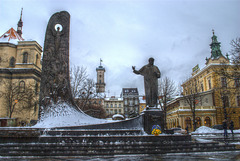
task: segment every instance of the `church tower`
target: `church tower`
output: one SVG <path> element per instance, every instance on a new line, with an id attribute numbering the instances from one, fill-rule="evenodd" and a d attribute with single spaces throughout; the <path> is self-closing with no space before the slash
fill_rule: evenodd
<path id="1" fill-rule="evenodd" d="M 212 41 L 210 45 L 211 52 L 211 56 L 210 58 L 206 58 L 206 65 L 213 63 L 227 63 L 228 65 L 229 61 L 228 55 L 227 53 L 226 58 L 222 53 L 220 48 L 221 46 L 219 41 L 218 43 L 217 37 L 214 32 L 214 30 L 211 32 L 213 32 Z"/>
<path id="2" fill-rule="evenodd" d="M 20 37 L 22 37 L 22 25 L 23 27 L 22 14 L 23 9 L 22 7 L 20 18 L 18 22 L 17 32 Z"/>
<path id="3" fill-rule="evenodd" d="M 97 80 L 96 87 L 97 93 L 104 93 L 105 91 L 105 84 L 106 86 L 104 79 L 105 69 L 102 65 L 102 61 L 100 58 L 100 66 L 96 68 L 97 74 Z"/>

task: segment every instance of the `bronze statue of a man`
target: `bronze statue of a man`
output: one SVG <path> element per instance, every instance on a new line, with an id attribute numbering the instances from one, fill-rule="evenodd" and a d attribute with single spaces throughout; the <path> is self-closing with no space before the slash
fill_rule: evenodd
<path id="1" fill-rule="evenodd" d="M 158 101 L 158 77 L 159 79 L 161 75 L 160 71 L 157 66 L 154 65 L 154 60 L 153 58 L 149 58 L 149 64 L 148 64 L 144 66 L 139 70 L 135 70 L 135 66 L 132 66 L 133 71 L 135 74 L 139 74 L 143 76 L 144 76 L 145 96 L 146 98 L 146 106 L 149 107 L 157 107 Z"/>

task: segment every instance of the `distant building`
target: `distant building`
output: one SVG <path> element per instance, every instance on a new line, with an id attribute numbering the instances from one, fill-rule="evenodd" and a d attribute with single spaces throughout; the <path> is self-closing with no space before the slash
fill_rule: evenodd
<path id="1" fill-rule="evenodd" d="M 99 65 L 96 69 L 97 73 L 97 78 L 96 89 L 97 93 L 105 93 L 105 85 L 106 87 L 105 80 L 105 69 L 102 65 L 101 63 L 102 61 L 100 58 L 100 67 Z"/>
<path id="2" fill-rule="evenodd" d="M 122 90 L 121 97 L 123 98 L 124 108 L 124 113 L 125 117 L 129 118 L 136 117 L 138 114 L 139 116 L 139 96 L 138 89 L 136 88 L 123 88 Z"/>
<path id="3" fill-rule="evenodd" d="M 39 91 L 41 76 L 41 60 L 42 48 L 37 42 L 32 40 L 28 41 L 22 38 L 22 28 L 23 24 L 22 19 L 22 13 L 21 11 L 20 21 L 19 19 L 17 31 L 11 28 L 0 37 L 0 96 L 0 112 L 0 126 L 23 126 L 31 122 L 35 122 L 38 118 L 39 104 Z M 29 94 L 30 90 L 34 91 L 34 95 Z"/>
<path id="4" fill-rule="evenodd" d="M 123 115 L 124 113 L 123 99 L 119 97 L 111 96 L 113 97 L 108 98 L 108 97 L 104 99 L 104 108 L 106 111 L 107 117 L 110 118 L 114 115 L 116 114 L 120 114 Z"/>

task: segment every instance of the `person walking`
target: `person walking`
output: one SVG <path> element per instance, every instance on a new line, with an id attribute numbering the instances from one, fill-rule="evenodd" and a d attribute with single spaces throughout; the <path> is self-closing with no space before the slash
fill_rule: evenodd
<path id="1" fill-rule="evenodd" d="M 223 125 L 224 134 L 224 138 L 225 140 L 228 136 L 227 129 L 227 120 L 226 119 L 224 120 L 222 125 Z"/>
<path id="2" fill-rule="evenodd" d="M 187 134 L 189 134 L 188 128 L 188 124 L 186 128 Z"/>
<path id="3" fill-rule="evenodd" d="M 233 133 L 234 127 L 234 122 L 231 120 L 229 127 L 230 131 L 231 129 L 232 137 L 234 137 L 234 131 Z"/>

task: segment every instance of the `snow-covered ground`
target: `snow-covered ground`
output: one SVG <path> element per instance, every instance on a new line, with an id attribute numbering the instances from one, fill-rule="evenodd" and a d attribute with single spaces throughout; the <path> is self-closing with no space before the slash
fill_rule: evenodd
<path id="1" fill-rule="evenodd" d="M 204 126 L 199 127 L 198 130 L 197 128 L 195 132 L 192 132 L 192 134 L 201 134 L 202 132 L 202 134 L 206 133 L 210 133 L 214 134 L 219 133 L 223 133 L 224 131 L 225 130 L 220 130 L 211 128 Z M 234 130 L 234 133 L 240 133 L 240 129 L 236 130 Z M 231 133 L 230 129 L 229 131 L 228 129 L 228 133 Z"/>
<path id="2" fill-rule="evenodd" d="M 85 114 L 82 112 L 78 111 L 73 107 L 69 105 L 66 103 L 60 103 L 56 104 L 52 104 L 51 107 L 50 105 L 47 111 L 43 113 L 40 121 L 34 126 L 32 127 L 39 128 L 49 128 L 58 127 L 75 126 L 86 125 L 95 124 L 99 124 L 113 122 L 113 121 L 108 120 L 104 119 L 100 119 L 94 118 Z"/>

